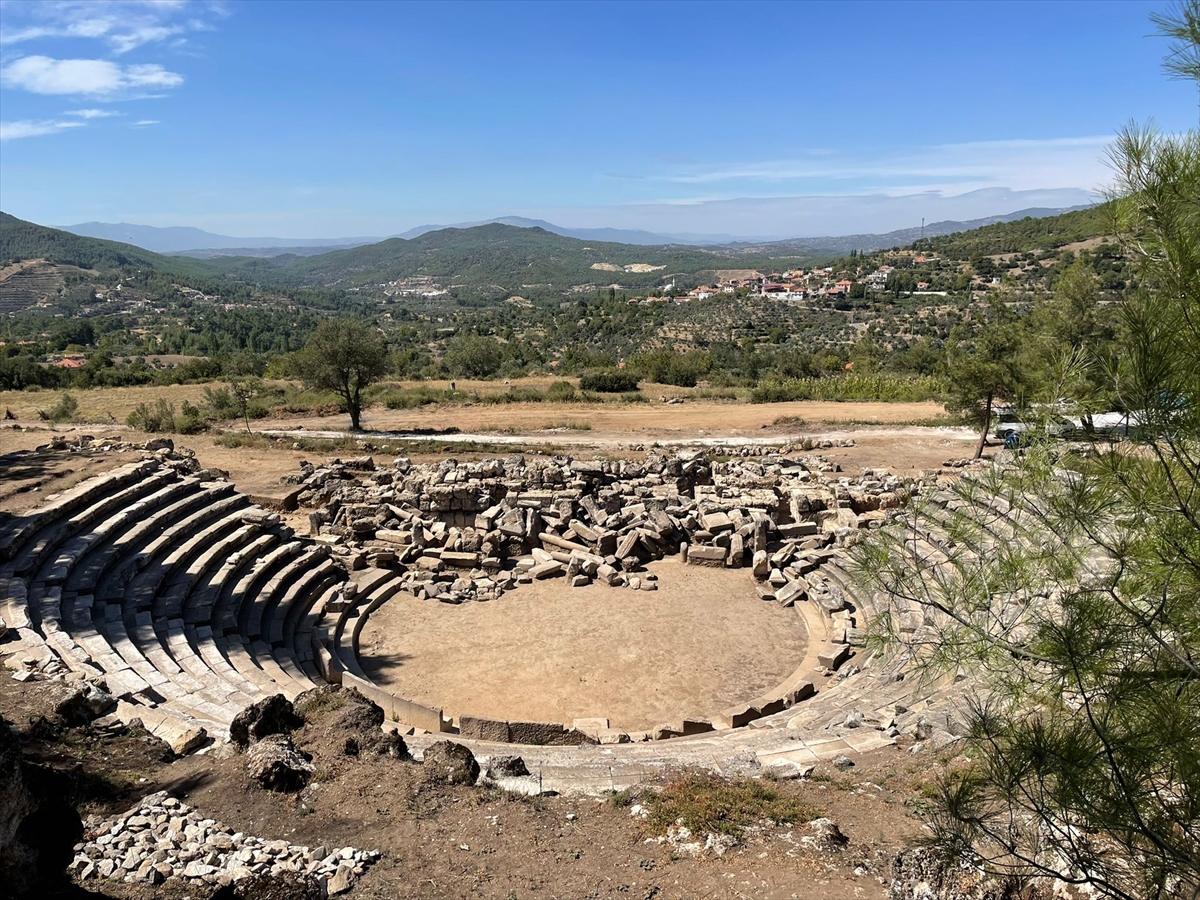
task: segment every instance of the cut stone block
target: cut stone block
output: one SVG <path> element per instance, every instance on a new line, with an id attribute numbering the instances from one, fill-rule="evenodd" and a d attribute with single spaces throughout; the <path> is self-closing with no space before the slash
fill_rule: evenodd
<path id="1" fill-rule="evenodd" d="M 701 523 L 704 529 L 709 532 L 715 534 L 725 531 L 733 530 L 734 526 L 733 522 L 727 514 L 723 512 L 716 512 L 701 517 Z"/>
<path id="2" fill-rule="evenodd" d="M 563 742 L 565 730 L 562 724 L 530 722 L 511 722 L 509 726 L 510 742 L 517 743 L 539 745 L 557 745 Z"/>
<path id="3" fill-rule="evenodd" d="M 752 705 L 746 704 L 727 708 L 719 713 L 716 718 L 716 723 L 729 728 L 736 728 L 743 727 L 761 716 L 760 711 Z"/>
<path id="4" fill-rule="evenodd" d="M 694 545 L 689 547 L 687 560 L 688 564 L 712 567 L 724 567 L 727 552 L 724 548 L 709 546 Z"/>
<path id="5" fill-rule="evenodd" d="M 565 568 L 562 563 L 553 560 L 542 563 L 529 570 L 529 575 L 535 579 L 546 579 L 560 575 L 565 572 Z"/>
<path id="6" fill-rule="evenodd" d="M 509 722 L 465 715 L 460 717 L 459 726 L 460 736 L 464 738 L 505 743 L 510 741 Z"/>
<path id="7" fill-rule="evenodd" d="M 831 670 L 835 670 L 848 659 L 851 653 L 851 646 L 843 644 L 828 644 L 818 655 L 818 660 L 819 664 Z"/>
<path id="8" fill-rule="evenodd" d="M 775 589 L 775 599 L 782 605 L 786 607 L 791 606 L 798 601 L 802 601 L 806 599 L 806 594 L 804 589 L 798 581 L 791 581 L 782 587 Z"/>

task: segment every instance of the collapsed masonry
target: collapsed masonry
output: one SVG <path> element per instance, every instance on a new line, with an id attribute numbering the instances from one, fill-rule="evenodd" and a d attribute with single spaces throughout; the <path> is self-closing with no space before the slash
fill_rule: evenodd
<path id="1" fill-rule="evenodd" d="M 762 596 L 790 605 L 803 594 L 838 595 L 836 590 L 806 583 L 803 576 L 848 543 L 857 529 L 880 527 L 888 510 L 904 503 L 908 491 L 898 477 L 866 471 L 861 478 L 829 477 L 835 468 L 824 458 L 710 462 L 700 452 L 650 456 L 646 462 L 526 458 L 521 455 L 470 464 L 447 459 L 436 466 L 415 466 L 402 457 L 389 468 L 377 468 L 370 457 L 316 467 L 305 464 L 301 473 L 287 479 L 303 486 L 295 498 L 300 505 L 318 507 L 310 515 L 311 535 L 344 551 L 351 567 L 403 568 L 405 589 L 420 597 L 450 603 L 495 599 L 514 586 L 537 579 L 566 577 L 573 587 L 594 582 L 654 590 L 654 576 L 638 577 L 647 562 L 678 554 L 689 564 L 728 567 L 752 566 Z"/>
<path id="2" fill-rule="evenodd" d="M 834 673 L 865 640 L 864 625 L 840 560 L 861 529 L 878 528 L 908 497 L 908 487 L 893 475 L 868 471 L 856 479 L 840 475 L 833 464 L 821 457 L 712 460 L 695 451 L 670 455 L 651 454 L 643 461 L 511 457 L 461 464 L 450 458 L 434 466 L 416 466 L 402 457 L 386 468 L 367 457 L 315 467 L 307 464 L 287 480 L 299 486 L 293 497 L 300 506 L 316 507 L 309 517 L 313 537 L 330 545 L 350 570 L 365 569 L 372 574 L 349 583 L 327 605 L 313 633 L 313 658 L 327 681 L 349 683 L 370 694 L 399 720 L 432 731 L 453 729 L 438 710 L 430 710 L 369 685 L 357 658 L 357 637 L 370 613 L 398 591 L 449 604 L 495 600 L 524 583 L 558 577 L 574 588 L 592 583 L 654 592 L 658 576 L 646 566 L 669 555 L 698 566 L 746 568 L 759 598 L 789 607 L 801 602 L 821 619 L 818 668 L 795 673 L 773 691 L 705 720 L 682 720 L 634 734 L 615 731 L 602 719 L 577 720 L 572 725 L 499 721 L 464 715 L 456 725 L 463 737 L 502 742 L 546 744 L 611 743 L 692 735 L 717 728 L 736 728 L 782 711 L 815 693 L 811 678 Z"/>

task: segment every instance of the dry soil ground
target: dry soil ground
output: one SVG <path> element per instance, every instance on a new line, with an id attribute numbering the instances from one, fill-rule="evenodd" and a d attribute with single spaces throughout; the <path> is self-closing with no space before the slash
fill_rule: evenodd
<path id="1" fill-rule="evenodd" d="M 299 795 L 266 793 L 249 779 L 243 757 L 222 750 L 173 760 L 163 746 L 142 732 L 112 737 L 83 729 L 57 729 L 39 721 L 63 694 L 63 686 L 45 682 L 16 683 L 6 679 L 0 693 L 0 714 L 23 728 L 27 758 L 70 774 L 71 798 L 84 813 L 115 814 L 152 792 L 165 789 L 233 830 L 299 845 L 380 849 L 384 855 L 346 896 L 384 900 L 643 900 L 786 900 L 886 900 L 890 857 L 921 834 L 910 805 L 950 761 L 928 753 L 910 756 L 897 748 L 865 755 L 848 772 L 820 766 L 809 781 L 778 784 L 783 796 L 797 798 L 834 819 L 851 841 L 843 851 L 819 851 L 801 844 L 807 826 L 761 823 L 724 856 L 680 857 L 620 805 L 606 799 L 515 797 L 492 789 L 430 784 L 417 763 L 378 757 L 347 757 L 340 752 L 346 735 L 317 718 L 297 733 L 297 744 L 314 757 L 316 780 Z M 136 900 L 209 900 L 211 888 L 169 883 L 155 887 L 88 881 L 85 889 L 63 892 L 64 897 L 109 897 Z"/>
<path id="2" fill-rule="evenodd" d="M 973 438 L 967 429 L 909 425 L 941 416 L 943 408 L 933 403 L 904 404 L 801 402 L 756 405 L 743 402 L 689 399 L 679 405 L 606 403 L 439 404 L 415 410 L 389 410 L 378 406 L 364 412 L 365 443 L 379 438 L 370 431 L 457 430 L 499 440 L 525 442 L 529 449 L 550 453 L 627 455 L 656 442 L 705 441 L 779 442 L 804 437 L 853 437 L 857 446 L 822 451 L 850 473 L 865 467 L 886 467 L 900 475 L 935 469 L 947 458 L 969 454 Z M 201 401 L 205 385 L 183 385 L 170 387 L 107 388 L 73 392 L 86 424 L 52 426 L 39 420 L 36 410 L 52 408 L 59 396 L 52 392 L 0 392 L 0 409 L 10 410 L 17 420 L 0 423 L 0 454 L 46 444 L 52 433 L 106 435 L 128 440 L 143 438 L 121 424 L 136 405 L 162 397 L 177 405 Z M 279 476 L 296 471 L 300 459 L 313 459 L 315 454 L 291 449 L 294 438 L 279 438 L 270 446 L 230 449 L 219 445 L 214 434 L 175 437 L 177 443 L 195 449 L 206 466 L 225 469 L 244 492 L 269 497 L 280 493 Z M 251 423 L 254 431 L 273 430 L 343 433 L 349 420 L 341 416 L 265 419 Z M 447 437 L 442 448 L 414 445 L 413 457 L 422 458 L 437 450 L 461 458 L 480 455 Z M 458 390 L 497 393 L 508 389 L 500 382 L 458 382 Z M 653 385 L 646 389 L 647 396 L 694 397 L 687 389 Z M 522 386 L 545 387 L 552 379 L 523 379 Z M 240 423 L 228 423 L 229 431 L 240 431 Z M 428 385 L 439 389 L 449 384 L 435 382 Z"/>
<path id="3" fill-rule="evenodd" d="M 638 591 L 596 585 L 571 589 L 561 578 L 523 585 L 494 602 L 449 606 L 399 593 L 372 614 L 361 635 L 360 656 L 369 675 L 405 698 L 446 710 L 452 717 L 467 714 L 510 720 L 572 723 L 573 718 L 602 717 L 621 730 L 645 730 L 685 716 L 708 717 L 736 702 L 754 698 L 792 674 L 805 658 L 808 637 L 797 612 L 757 599 L 745 570 L 693 568 L 668 559 L 650 567 L 659 579 L 656 592 Z"/>

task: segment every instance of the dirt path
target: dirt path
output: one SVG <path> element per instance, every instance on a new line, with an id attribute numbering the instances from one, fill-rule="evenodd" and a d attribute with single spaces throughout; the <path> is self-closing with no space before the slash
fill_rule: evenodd
<path id="1" fill-rule="evenodd" d="M 444 708 L 448 715 L 474 714 L 492 718 L 570 723 L 576 717 L 604 717 L 621 730 L 644 730 L 687 715 L 709 717 L 734 702 L 749 700 L 782 682 L 804 659 L 808 641 L 802 621 L 795 611 L 757 599 L 745 570 L 703 569 L 668 560 L 654 565 L 660 588 L 652 593 L 594 585 L 571 589 L 561 579 L 521 586 L 494 602 L 450 606 L 399 594 L 373 613 L 361 635 L 360 656 L 369 677 L 408 699 Z"/>

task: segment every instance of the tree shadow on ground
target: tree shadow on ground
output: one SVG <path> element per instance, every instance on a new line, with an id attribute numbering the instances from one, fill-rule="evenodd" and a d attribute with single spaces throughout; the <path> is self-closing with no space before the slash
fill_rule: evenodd
<path id="1" fill-rule="evenodd" d="M 361 649 L 358 655 L 359 663 L 369 679 L 374 680 L 383 675 L 390 669 L 403 666 L 405 662 L 413 658 L 411 654 L 399 653 L 374 653 L 365 655 Z"/>

